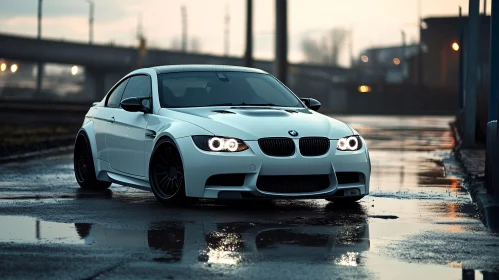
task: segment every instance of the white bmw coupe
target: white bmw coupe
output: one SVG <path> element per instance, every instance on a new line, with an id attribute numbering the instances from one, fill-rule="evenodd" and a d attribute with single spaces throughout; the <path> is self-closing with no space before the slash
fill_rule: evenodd
<path id="1" fill-rule="evenodd" d="M 340 202 L 354 202 L 368 194 L 371 168 L 368 150 L 364 139 L 353 129 L 344 123 L 316 112 L 321 104 L 313 98 L 299 98 L 272 75 L 257 69 L 227 66 L 180 65 L 155 67 L 136 70 L 123 77 L 100 102 L 94 103 L 86 115 L 75 142 L 74 155 L 74 169 L 77 182 L 83 189 L 106 189 L 113 183 L 152 191 L 157 199 L 164 204 L 178 204 L 186 201 L 188 197 L 228 200 L 243 199 L 286 199 L 290 198 L 323 199 Z"/>

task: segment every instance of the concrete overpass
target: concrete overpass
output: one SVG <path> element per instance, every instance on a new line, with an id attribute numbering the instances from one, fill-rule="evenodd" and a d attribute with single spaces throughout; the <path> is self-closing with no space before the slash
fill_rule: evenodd
<path id="1" fill-rule="evenodd" d="M 183 64 L 212 64 L 243 65 L 243 58 L 187 53 L 153 49 L 149 49 L 144 57 L 140 57 L 138 48 L 107 45 L 91 45 L 80 43 L 52 40 L 43 40 L 14 36 L 0 35 L 0 58 L 25 62 L 36 62 L 78 65 L 85 67 L 85 80 L 84 84 L 86 101 L 99 100 L 116 81 L 131 70 L 141 67 L 160 65 Z M 455 92 L 444 89 L 433 89 L 406 84 L 372 84 L 373 91 L 369 94 L 357 92 L 358 85 L 355 78 L 349 82 L 350 69 L 315 65 L 291 64 L 288 79 L 288 85 L 298 96 L 318 98 L 323 105 L 323 111 L 338 113 L 377 114 L 454 114 L 456 96 Z M 272 73 L 274 69 L 273 61 L 256 60 L 254 66 Z M 14 112 L 23 108 L 11 104 Z"/>
<path id="2" fill-rule="evenodd" d="M 183 64 L 210 64 L 243 65 L 243 58 L 188 53 L 154 49 L 149 49 L 144 57 L 140 57 L 138 48 L 109 45 L 94 45 L 56 40 L 37 40 L 39 39 L 7 35 L 0 35 L 0 58 L 34 62 L 55 63 L 84 66 L 86 71 L 85 91 L 87 96 L 92 99 L 99 98 L 123 75 L 136 68 L 160 65 Z M 291 72 L 314 76 L 329 80 L 335 75 L 344 75 L 347 70 L 343 68 L 300 64 L 293 64 Z M 273 61 L 256 60 L 254 66 L 261 69 L 274 73 Z"/>

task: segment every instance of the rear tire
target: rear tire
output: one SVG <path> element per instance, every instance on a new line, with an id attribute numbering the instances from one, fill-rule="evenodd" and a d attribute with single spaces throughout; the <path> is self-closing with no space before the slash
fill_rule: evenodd
<path id="1" fill-rule="evenodd" d="M 339 204 L 346 204 L 344 205 L 358 203 L 358 201 L 362 199 L 365 196 L 363 195 L 359 196 L 344 197 L 332 198 L 328 198 L 325 200 Z"/>
<path id="2" fill-rule="evenodd" d="M 172 140 L 166 138 L 160 140 L 156 145 L 152 153 L 149 165 L 149 178 L 151 189 L 157 200 L 165 206 L 180 205 L 185 204 L 187 201 L 185 190 L 185 182 L 183 164 L 180 154 L 176 145 Z"/>
<path id="3" fill-rule="evenodd" d="M 82 189 L 97 190 L 104 190 L 109 188 L 112 182 L 108 182 L 97 180 L 95 172 L 94 164 L 91 150 L 89 142 L 86 135 L 84 133 L 80 133 L 77 138 L 74 149 L 74 168 L 75 176 L 76 180 Z"/>

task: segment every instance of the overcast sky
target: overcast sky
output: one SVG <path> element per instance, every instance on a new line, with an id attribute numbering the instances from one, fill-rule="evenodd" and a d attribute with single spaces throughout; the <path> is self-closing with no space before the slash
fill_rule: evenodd
<path id="1" fill-rule="evenodd" d="M 136 34 L 138 19 L 142 14 L 144 31 L 149 45 L 160 48 L 170 48 L 174 39 L 181 36 L 181 6 L 185 5 L 187 9 L 188 31 L 189 37 L 197 37 L 201 42 L 201 49 L 203 53 L 224 54 L 224 18 L 227 5 L 230 12 L 230 54 L 239 56 L 244 53 L 245 7 L 246 0 L 95 0 L 95 43 L 113 43 L 125 45 L 136 45 Z M 303 58 L 300 45 L 301 40 L 307 36 L 319 40 L 326 31 L 335 27 L 351 29 L 354 54 L 358 55 L 361 50 L 373 46 L 401 44 L 401 29 L 406 32 L 408 42 L 418 40 L 418 0 L 288 0 L 289 59 L 293 61 L 299 61 Z M 46 38 L 80 41 L 88 41 L 88 14 L 89 4 L 84 0 L 43 0 L 43 27 L 42 36 Z M 37 26 L 37 0 L 0 0 L 0 32 L 30 36 L 36 36 Z M 275 17 L 274 12 L 275 0 L 254 0 L 254 53 L 257 58 L 273 59 L 273 50 Z M 460 4 L 466 15 L 468 10 L 468 0 L 420 0 L 422 16 L 456 16 Z M 348 50 L 346 45 L 341 61 L 344 65 L 348 64 Z M 487 3 L 489 13 L 491 0 Z"/>

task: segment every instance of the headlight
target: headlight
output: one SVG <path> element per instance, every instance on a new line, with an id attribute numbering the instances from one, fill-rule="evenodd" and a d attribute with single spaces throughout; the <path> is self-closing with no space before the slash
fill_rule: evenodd
<path id="1" fill-rule="evenodd" d="M 192 136 L 193 141 L 198 148 L 205 151 L 220 152 L 239 152 L 248 149 L 248 147 L 242 140 L 234 138 L 215 136 Z"/>
<path id="2" fill-rule="evenodd" d="M 337 150 L 344 151 L 354 151 L 358 150 L 362 148 L 362 144 L 361 140 L 359 136 L 348 136 L 350 137 L 339 138 L 337 146 Z"/>

